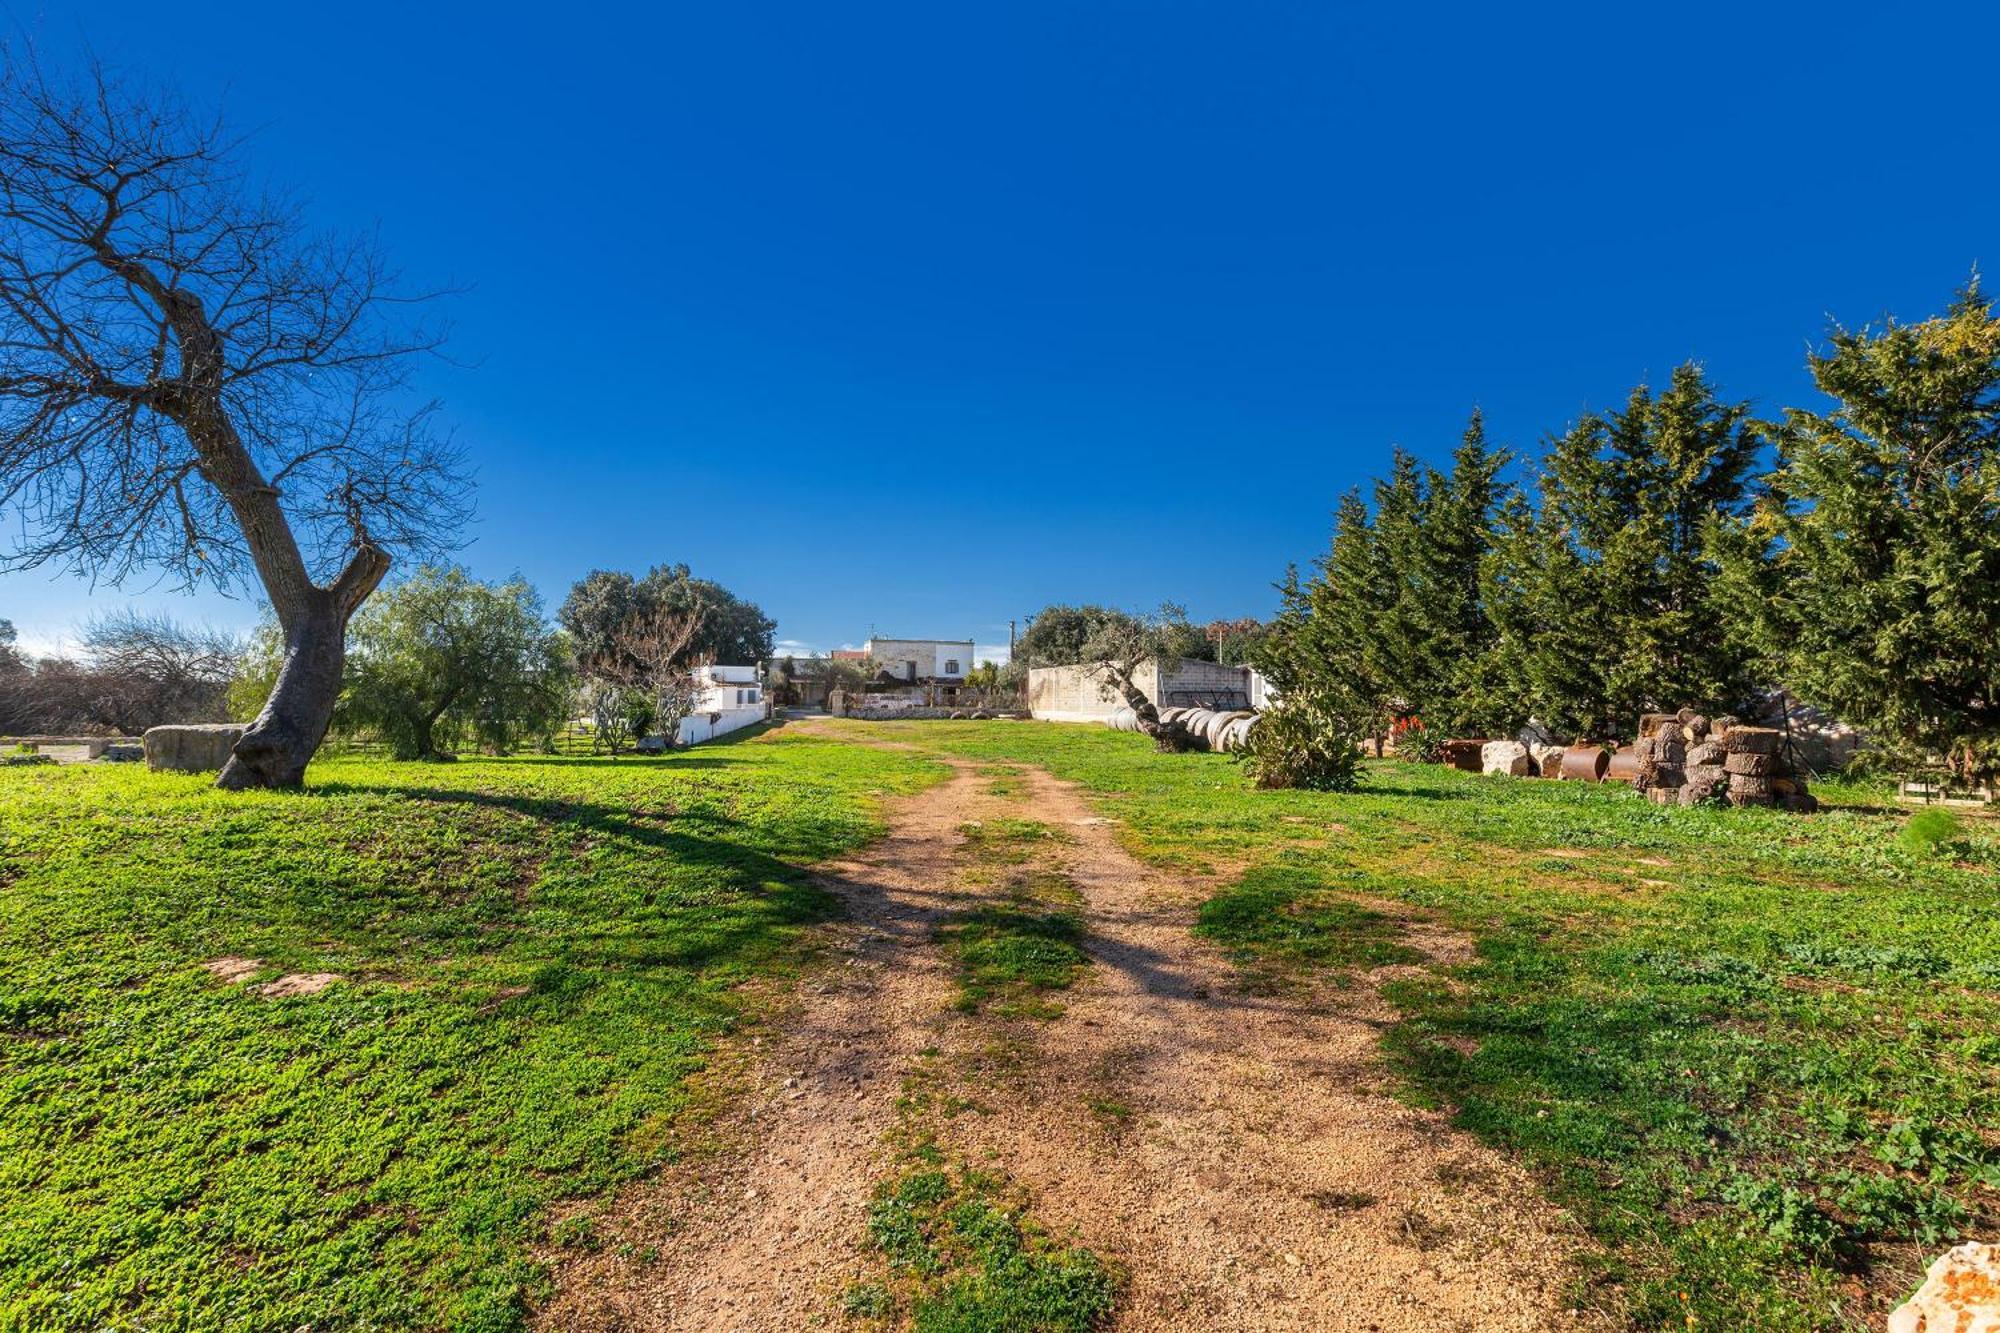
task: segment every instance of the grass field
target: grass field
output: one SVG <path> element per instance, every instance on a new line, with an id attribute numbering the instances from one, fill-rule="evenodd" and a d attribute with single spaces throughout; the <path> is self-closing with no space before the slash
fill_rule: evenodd
<path id="1" fill-rule="evenodd" d="M 1643 1328 L 1799 1330 L 1880 1327 L 1881 1310 L 1916 1284 L 1922 1261 L 1958 1237 L 2000 1232 L 2000 845 L 1991 819 L 1918 838 L 1874 790 L 1820 786 L 1833 808 L 1809 819 L 1771 811 L 1656 808 L 1623 788 L 1488 778 L 1403 763 L 1370 764 L 1365 791 L 1350 795 L 1252 791 L 1225 757 L 1154 755 L 1143 738 L 1087 727 L 915 722 L 867 729 L 985 761 L 1029 761 L 1083 785 L 1126 825 L 1130 848 L 1154 862 L 1218 876 L 1197 928 L 1236 953 L 1257 985 L 1304 971 L 1337 978 L 1411 956 L 1392 927 L 1401 903 L 1433 912 L 1477 939 L 1476 958 L 1432 980 L 1390 988 L 1405 1020 L 1387 1036 L 1388 1051 L 1411 1099 L 1451 1107 L 1461 1124 L 1530 1162 L 1603 1243 L 1586 1299 Z"/>
<path id="2" fill-rule="evenodd" d="M 753 1013 L 761 980 L 795 970 L 828 905 L 800 869 L 873 836 L 879 796 L 918 789 L 945 771 L 920 757 L 779 732 L 657 760 L 511 759 L 423 765 L 340 758 L 315 765 L 306 795 L 233 794 L 124 766 L 6 769 L 0 782 L 0 1330 L 519 1327 L 541 1285 L 552 1203 L 600 1194 L 674 1153 L 711 1047 Z M 847 727 L 989 762 L 1033 762 L 1084 786 L 1143 858 L 1211 877 L 1196 928 L 1240 961 L 1248 985 L 1281 987 L 1300 974 L 1355 984 L 1373 967 L 1416 958 L 1401 928 L 1415 907 L 1475 938 L 1472 960 L 1390 990 L 1402 1016 L 1385 1045 L 1406 1091 L 1534 1166 L 1603 1245 L 1584 1298 L 1641 1328 L 1805 1330 L 1868 1327 L 1953 1237 L 2000 1232 L 2000 850 L 1991 820 L 1925 831 L 1854 789 L 1819 816 L 1653 807 L 1619 788 L 1490 779 L 1412 765 L 1372 764 L 1357 795 L 1254 792 L 1220 756 L 1155 756 L 1141 738 L 1085 727 L 918 722 Z M 1104 1271 L 1035 1237 L 1004 1190 L 965 1167 L 912 1157 L 876 1200 L 876 1244 L 929 1292 L 920 1308 L 978 1313 L 1030 1288 L 1087 1324 L 1110 1290 Z M 1025 819 L 973 830 L 966 863 L 1006 888 L 1006 911 L 954 918 L 945 931 L 967 1010 L 1051 1016 L 1080 965 L 1068 886 L 1040 873 L 1046 827 Z M 311 971 L 342 978 L 316 996 L 267 999 L 258 983 Z M 226 957 L 258 960 L 251 976 L 227 982 L 203 966 Z"/>
<path id="3" fill-rule="evenodd" d="M 830 909 L 799 867 L 861 844 L 877 832 L 875 796 L 918 788 L 943 772 L 918 758 L 779 735 L 655 760 L 511 759 L 423 765 L 341 758 L 315 765 L 306 795 L 234 794 L 131 766 L 11 769 L 0 775 L 0 1330 L 514 1329 L 544 1274 L 530 1255 L 546 1238 L 546 1204 L 602 1192 L 668 1154 L 710 1044 L 744 1017 L 747 980 L 788 971 L 800 961 L 804 928 Z M 267 999 L 251 987 L 286 972 L 344 978 L 309 998 Z M 225 956 L 259 960 L 244 983 L 223 982 L 202 965 Z"/>

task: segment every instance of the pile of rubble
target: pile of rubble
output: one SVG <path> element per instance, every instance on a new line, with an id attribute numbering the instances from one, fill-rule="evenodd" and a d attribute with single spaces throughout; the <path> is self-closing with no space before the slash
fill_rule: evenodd
<path id="1" fill-rule="evenodd" d="M 1637 742 L 1620 747 L 1588 741 L 1566 746 L 1526 740 L 1448 740 L 1437 745 L 1436 760 L 1463 770 L 1516 777 L 1629 782 L 1655 803 L 1689 805 L 1726 802 L 1734 806 L 1772 806 L 1807 814 L 1819 808 L 1794 760 L 1785 730 L 1743 724 L 1731 717 L 1708 718 L 1688 708 L 1678 712 L 1643 715 Z"/>
<path id="2" fill-rule="evenodd" d="M 1729 717 L 1710 719 L 1686 708 L 1675 714 L 1649 714 L 1641 718 L 1640 736 L 1633 749 L 1639 765 L 1632 785 L 1656 803 L 1688 805 L 1724 801 L 1733 806 L 1776 806 L 1804 814 L 1817 810 L 1818 803 L 1788 759 L 1783 733 L 1776 729 L 1743 725 Z"/>

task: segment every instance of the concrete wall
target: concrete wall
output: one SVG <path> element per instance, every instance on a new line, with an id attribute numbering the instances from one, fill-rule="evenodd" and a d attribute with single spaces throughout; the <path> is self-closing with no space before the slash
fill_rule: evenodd
<path id="1" fill-rule="evenodd" d="M 1033 667 L 1029 670 L 1028 699 L 1031 716 L 1039 720 L 1064 721 L 1101 721 L 1123 705 L 1123 699 L 1115 691 L 1107 692 L 1100 676 L 1084 666 Z M 1151 699 L 1158 694 L 1158 672 L 1153 664 L 1145 663 L 1135 673 L 1135 685 Z"/>
<path id="2" fill-rule="evenodd" d="M 1250 707 L 1250 671 L 1247 667 L 1231 666 L 1191 659 L 1181 659 L 1168 669 L 1164 698 L 1147 692 L 1157 706 L 1200 706 L 1241 709 Z"/>
<path id="3" fill-rule="evenodd" d="M 1259 672 L 1252 668 L 1249 674 L 1249 705 L 1252 709 L 1263 711 L 1273 706 L 1278 698 L 1278 690 Z"/>
<path id="4" fill-rule="evenodd" d="M 1152 663 L 1142 664 L 1134 674 L 1134 684 L 1158 707 L 1195 705 L 1242 708 L 1250 707 L 1251 673 L 1247 667 L 1224 666 L 1194 659 L 1182 659 L 1168 667 L 1163 693 L 1157 667 Z M 1102 721 L 1124 705 L 1122 696 L 1103 687 L 1102 676 L 1083 665 L 1029 669 L 1029 707 L 1034 719 L 1058 721 Z"/>

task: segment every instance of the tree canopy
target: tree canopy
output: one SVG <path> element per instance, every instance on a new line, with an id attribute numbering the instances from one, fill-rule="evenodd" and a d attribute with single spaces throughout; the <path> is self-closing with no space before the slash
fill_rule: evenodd
<path id="1" fill-rule="evenodd" d="M 1661 393 L 1642 385 L 1632 391 L 1623 410 L 1587 415 L 1554 440 L 1539 469 L 1537 506 L 1507 502 L 1485 573 L 1483 598 L 1496 631 L 1494 675 L 1518 715 L 1532 715 L 1561 733 L 1632 736 L 1640 713 L 1686 705 L 1722 711 L 1740 706 L 1753 685 L 1747 635 L 1715 598 L 1720 552 L 1713 545 L 1712 524 L 1746 511 L 1752 495 L 1751 472 L 1765 439 L 1745 404 L 1720 402 L 1700 367 L 1684 364 Z"/>
<path id="2" fill-rule="evenodd" d="M 687 651 L 692 659 L 732 665 L 754 665 L 771 657 L 775 624 L 757 605 L 741 598 L 711 580 L 695 578 L 686 564 L 658 565 L 641 578 L 619 571 L 594 570 L 572 587 L 557 616 L 572 639 L 580 663 L 608 662 L 621 657 L 620 634 L 640 619 L 661 614 L 698 616 L 699 622 Z"/>
<path id="3" fill-rule="evenodd" d="M 546 622 L 538 594 L 521 578 L 497 585 L 477 581 L 462 569 L 425 566 L 374 597 L 353 622 L 350 673 L 336 718 L 343 729 L 376 731 L 399 758 L 436 758 L 447 739 L 469 734 L 498 750 L 510 749 L 522 735 L 548 730 L 563 714 L 569 681 L 566 644 Z"/>
<path id="4" fill-rule="evenodd" d="M 1097 661 L 1099 650 L 1117 650 L 1146 637 L 1167 656 L 1215 660 L 1216 646 L 1200 628 L 1188 622 L 1183 611 L 1169 605 L 1166 614 L 1139 615 L 1107 606 L 1050 604 L 1034 614 L 1016 642 L 1014 660 L 1035 667 L 1082 664 Z"/>
<path id="5" fill-rule="evenodd" d="M 1809 363 L 1816 385 L 1836 403 L 1832 411 L 1789 410 L 1777 434 L 1777 465 L 1754 516 L 1727 525 L 1728 592 L 1737 616 L 1756 627 L 1763 659 L 1774 676 L 1809 701 L 1866 728 L 1907 762 L 1944 757 L 1967 779 L 2000 773 L 2000 317 L 1975 280 L 1938 318 L 1859 331 L 1837 328 Z"/>

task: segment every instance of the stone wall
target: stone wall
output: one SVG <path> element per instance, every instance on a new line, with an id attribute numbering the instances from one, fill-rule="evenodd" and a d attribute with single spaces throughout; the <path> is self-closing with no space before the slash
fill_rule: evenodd
<path id="1" fill-rule="evenodd" d="M 1191 659 L 1182 659 L 1169 668 L 1164 699 L 1148 694 L 1160 706 L 1196 706 L 1231 709 L 1246 709 L 1252 707 L 1250 671 L 1247 667 L 1231 666 Z"/>

